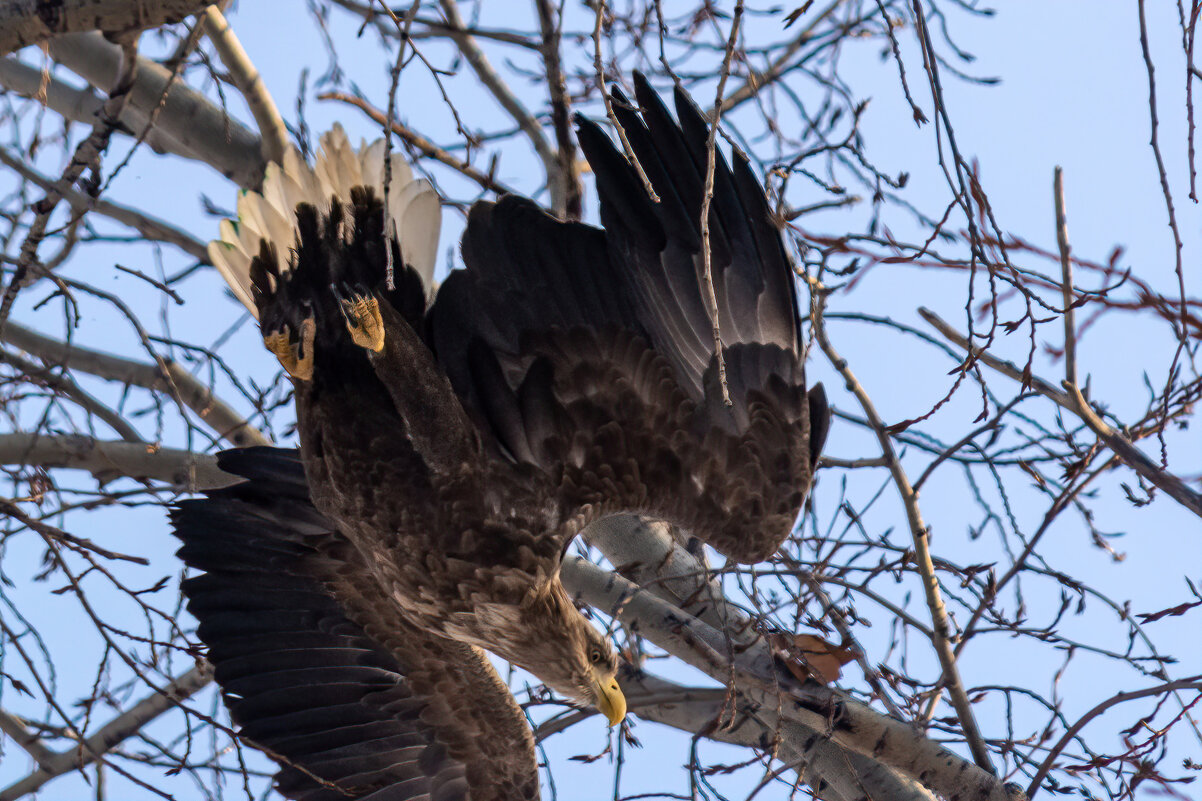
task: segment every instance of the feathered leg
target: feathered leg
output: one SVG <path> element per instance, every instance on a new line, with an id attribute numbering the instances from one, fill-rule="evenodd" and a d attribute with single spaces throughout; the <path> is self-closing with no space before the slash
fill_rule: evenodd
<path id="1" fill-rule="evenodd" d="M 439 472 L 448 473 L 477 460 L 482 453 L 476 431 L 453 388 L 426 344 L 393 306 L 385 302 L 373 304 L 381 326 L 381 348 L 368 350 L 368 356 L 377 376 L 387 389 L 399 414 L 405 421 L 416 450 L 424 455 L 430 467 Z"/>

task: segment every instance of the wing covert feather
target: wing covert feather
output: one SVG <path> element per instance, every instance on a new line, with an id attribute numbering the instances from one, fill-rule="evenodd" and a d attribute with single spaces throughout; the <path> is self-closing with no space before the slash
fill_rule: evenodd
<path id="1" fill-rule="evenodd" d="M 830 417 L 820 385 L 806 392 L 794 276 L 774 217 L 744 155 L 734 152 L 734 168 L 718 153 L 710 218 L 713 275 L 731 406 L 723 402 L 701 254 L 700 217 L 706 162 L 704 117 L 683 92 L 676 92 L 678 125 L 642 76 L 635 74 L 637 109 L 615 92 L 615 107 L 635 152 L 661 200 L 654 204 L 632 166 L 597 124 L 578 118 L 578 137 L 596 180 L 604 231 L 556 220 L 527 200 L 509 196 L 473 207 L 463 241 L 464 270 L 453 274 L 436 297 L 428 323 L 436 355 L 458 393 L 510 460 L 538 465 L 560 483 L 558 501 L 567 516 L 641 512 L 677 522 L 736 561 L 760 561 L 771 554 L 790 531 L 808 491 Z"/>

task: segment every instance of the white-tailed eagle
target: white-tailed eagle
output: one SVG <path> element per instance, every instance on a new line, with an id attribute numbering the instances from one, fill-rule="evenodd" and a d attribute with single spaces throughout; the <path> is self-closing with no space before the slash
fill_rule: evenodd
<path id="1" fill-rule="evenodd" d="M 717 157 L 709 222 L 714 286 L 730 402 L 724 403 L 700 248 L 707 124 L 685 93 L 676 91 L 677 124 L 641 75 L 635 77 L 637 107 L 615 91 L 615 112 L 659 199 L 654 203 L 634 169 L 597 124 L 578 119 L 578 139 L 595 175 L 603 228 L 557 220 L 526 198 L 512 196 L 473 205 L 462 241 L 463 262 L 434 293 L 432 279 L 439 225 L 439 198 L 396 157 L 385 203 L 383 142 L 354 151 L 339 128 L 326 135 L 314 168 L 294 153 L 268 169 L 261 193 L 246 193 L 210 253 L 235 293 L 258 316 L 265 342 L 293 378 L 301 450 L 255 448 L 224 453 L 219 464 L 247 481 L 179 505 L 172 515 L 185 563 L 202 572 L 183 587 L 231 713 L 245 738 L 279 759 L 278 787 L 285 796 L 306 801 L 345 799 L 514 801 L 539 795 L 533 738 L 520 709 L 484 654 L 485 650 L 526 669 L 567 697 L 595 706 L 615 725 L 625 713 L 614 650 L 577 609 L 559 579 L 560 560 L 572 538 L 591 522 L 613 514 L 638 513 L 672 521 L 739 563 L 767 559 L 790 532 L 810 486 L 830 418 L 821 385 L 806 392 L 794 272 L 762 189 L 742 153 Z"/>

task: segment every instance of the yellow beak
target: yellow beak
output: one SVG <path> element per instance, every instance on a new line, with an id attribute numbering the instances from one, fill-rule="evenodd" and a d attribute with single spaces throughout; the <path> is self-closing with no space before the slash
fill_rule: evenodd
<path id="1" fill-rule="evenodd" d="M 597 695 L 597 708 L 607 719 L 611 727 L 616 726 L 625 718 L 627 710 L 626 700 L 615 678 L 598 678 L 594 684 Z"/>

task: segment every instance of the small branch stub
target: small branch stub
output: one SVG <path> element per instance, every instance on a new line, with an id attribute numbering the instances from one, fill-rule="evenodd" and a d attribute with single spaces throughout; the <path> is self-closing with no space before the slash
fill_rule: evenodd
<path id="1" fill-rule="evenodd" d="M 1071 247 L 1068 239 L 1062 168 L 1057 166 L 1054 171 L 1054 195 L 1056 222 L 1056 230 L 1062 274 L 1063 311 L 1065 334 L 1064 338 L 1065 380 L 1071 384 L 1077 384 L 1076 345 L 1075 320 Z"/>

